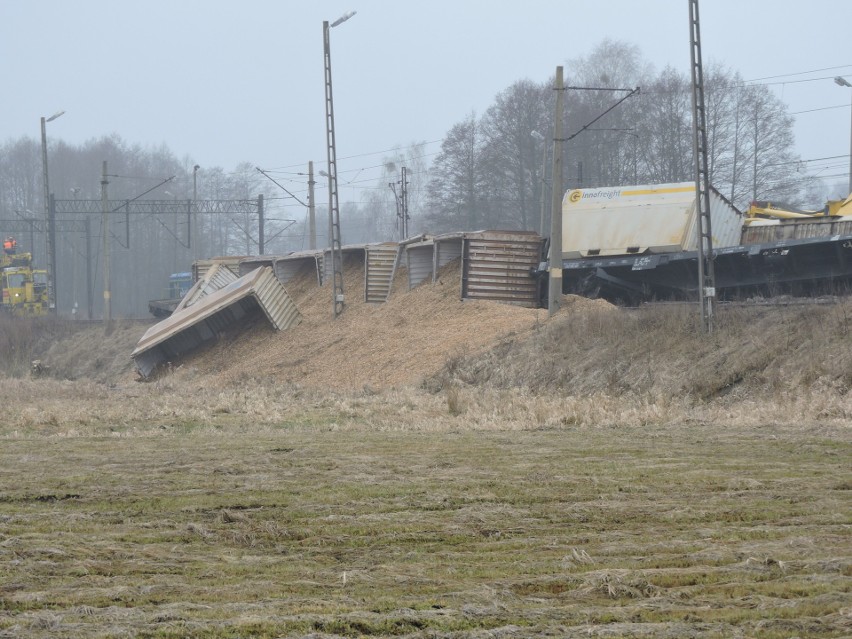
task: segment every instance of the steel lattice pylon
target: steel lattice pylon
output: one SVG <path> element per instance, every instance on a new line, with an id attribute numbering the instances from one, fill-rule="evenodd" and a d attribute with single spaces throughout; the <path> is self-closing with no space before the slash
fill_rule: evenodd
<path id="1" fill-rule="evenodd" d="M 333 105 L 329 27 L 327 20 L 323 24 L 324 46 L 325 86 L 328 175 L 329 205 L 329 226 L 331 269 L 333 290 L 333 318 L 337 317 L 342 313 L 344 305 L 342 250 L 339 211 Z"/>
<path id="2" fill-rule="evenodd" d="M 715 281 L 709 191 L 710 187 L 708 167 L 708 157 L 703 77 L 701 54 L 698 0 L 689 0 L 690 35 L 691 45 L 692 100 L 693 114 L 693 151 L 695 171 L 698 245 L 698 285 L 703 329 L 708 332 L 712 332 L 713 301 L 715 297 Z"/>

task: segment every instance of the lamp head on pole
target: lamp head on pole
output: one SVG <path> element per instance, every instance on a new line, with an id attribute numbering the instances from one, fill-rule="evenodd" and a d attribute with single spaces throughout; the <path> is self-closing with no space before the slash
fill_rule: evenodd
<path id="1" fill-rule="evenodd" d="M 56 113 L 48 118 L 44 119 L 46 123 L 55 120 L 61 116 L 66 112 L 64 110 Z"/>
<path id="2" fill-rule="evenodd" d="M 835 83 L 839 85 L 840 86 L 848 87 L 852 88 L 852 84 L 851 84 L 844 78 L 840 76 L 838 76 L 834 78 Z"/>
<path id="3" fill-rule="evenodd" d="M 330 27 L 335 27 L 341 24 L 349 19 L 354 16 L 358 12 L 354 11 L 349 11 L 341 16 L 336 20 L 330 24 Z"/>

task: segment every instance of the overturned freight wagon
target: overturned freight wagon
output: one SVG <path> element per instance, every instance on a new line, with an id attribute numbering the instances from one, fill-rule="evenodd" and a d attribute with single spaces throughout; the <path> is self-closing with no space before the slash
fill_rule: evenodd
<path id="1" fill-rule="evenodd" d="M 405 261 L 408 274 L 408 290 L 427 280 L 435 282 L 441 269 L 452 261 L 461 258 L 464 232 L 454 232 L 433 236 L 422 236 L 405 241 Z"/>
<path id="2" fill-rule="evenodd" d="M 246 259 L 250 259 L 250 256 L 220 256 L 206 259 L 200 259 L 193 262 L 192 267 L 193 281 L 197 281 L 202 278 L 208 270 L 215 266 L 224 266 L 233 272 L 237 277 L 246 274 L 240 272 L 240 263 Z"/>
<path id="3" fill-rule="evenodd" d="M 538 283 L 532 274 L 541 258 L 542 240 L 537 233 L 529 231 L 493 231 L 465 232 L 462 243 L 462 270 L 461 299 L 491 300 L 531 308 L 539 306 Z"/>
<path id="4" fill-rule="evenodd" d="M 404 242 L 405 262 L 408 273 L 408 290 L 427 280 L 436 281 L 440 270 L 447 265 L 458 260 L 460 264 L 461 285 L 460 298 L 466 300 L 488 300 L 528 307 L 537 307 L 539 303 L 539 282 L 533 275 L 541 260 L 543 240 L 537 233 L 528 231 L 484 230 L 469 232 L 457 232 L 434 236 L 415 238 Z"/>
<path id="5" fill-rule="evenodd" d="M 274 271 L 279 280 L 283 283 L 287 283 L 300 272 L 306 270 L 312 271 L 315 275 L 318 286 L 322 285 L 324 256 L 322 249 L 314 249 L 307 251 L 294 252 L 285 256 L 277 257 L 274 261 Z"/>
<path id="6" fill-rule="evenodd" d="M 144 334 L 131 354 L 140 375 L 146 379 L 162 364 L 175 361 L 204 343 L 215 339 L 220 332 L 245 323 L 250 317 L 264 316 L 276 330 L 284 330 L 297 324 L 302 317 L 281 282 L 276 278 L 271 267 L 261 267 L 247 274 L 224 287 L 198 300 L 192 305 L 177 311 L 173 315 L 153 326 Z"/>
<path id="7" fill-rule="evenodd" d="M 214 264 L 205 270 L 202 277 L 197 281 L 193 285 L 175 307 L 174 312 L 179 311 L 187 307 L 191 306 L 199 300 L 218 290 L 224 288 L 238 278 L 233 271 L 223 264 Z"/>

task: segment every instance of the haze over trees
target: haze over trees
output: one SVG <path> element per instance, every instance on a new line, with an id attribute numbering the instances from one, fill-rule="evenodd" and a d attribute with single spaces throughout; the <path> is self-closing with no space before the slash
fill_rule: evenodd
<path id="1" fill-rule="evenodd" d="M 340 173 L 338 182 L 361 193 L 359 200 L 341 202 L 341 232 L 345 244 L 399 239 L 399 201 L 389 186 L 399 187 L 403 165 L 408 175 L 409 233 L 488 229 L 540 229 L 542 197 L 549 216 L 554 105 L 553 81 L 520 79 L 498 93 L 483 114 L 469 113 L 447 131 L 436 154 L 420 141 L 387 153 L 378 161 L 366 157 L 362 168 Z M 606 40 L 587 55 L 566 63 L 566 84 L 598 90 L 567 90 L 564 127 L 564 188 L 689 181 L 693 179 L 690 78 L 669 67 L 656 72 L 643 59 L 637 46 Z M 74 146 L 49 136 L 50 188 L 57 199 L 99 200 L 102 161 L 108 162 L 110 200 L 133 199 L 160 185 L 142 197 L 190 202 L 196 192 L 199 200 L 253 200 L 264 194 L 266 254 L 278 254 L 307 249 L 307 167 L 291 167 L 271 173 L 299 202 L 245 161 L 232 169 L 204 166 L 194 177 L 193 158 L 177 158 L 165 145 L 146 149 L 115 134 Z M 753 198 L 820 207 L 821 181 L 803 171 L 794 150 L 793 121 L 785 105 L 764 85 L 745 83 L 737 71 L 709 64 L 705 68 L 711 182 L 741 209 Z M 164 297 L 169 273 L 188 270 L 195 254 L 202 256 L 258 254 L 259 224 L 256 214 L 201 214 L 194 249 L 187 245 L 188 217 L 147 215 L 128 219 L 117 214 L 111 223 L 113 309 L 118 315 L 145 316 L 148 299 Z M 17 233 L 22 250 L 34 250 L 37 264 L 43 265 L 46 245 L 40 140 L 21 138 L 0 144 L 0 219 L 31 226 L 29 232 Z M 88 239 L 82 229 L 83 218 L 57 220 L 57 297 L 60 313 L 87 307 L 87 269 L 91 272 L 95 317 L 100 313 L 101 216 L 90 216 Z M 317 246 L 326 246 L 327 227 L 325 182 L 316 163 Z M 609 90 L 638 87 L 642 90 L 596 120 L 626 94 Z M 0 233 L 8 233 L 0 220 Z"/>
<path id="2" fill-rule="evenodd" d="M 668 67 L 656 73 L 642 60 L 638 47 L 605 39 L 591 54 L 566 64 L 566 85 L 591 89 L 568 89 L 565 102 L 563 187 L 567 188 L 592 187 L 689 181 L 694 179 L 692 150 L 691 77 Z M 552 123 L 555 99 L 552 79 L 539 84 L 526 80 L 517 81 L 495 97 L 494 104 L 479 117 L 471 113 L 449 131 L 431 168 L 426 215 L 432 231 L 458 229 L 460 219 L 466 228 L 505 228 L 539 230 L 542 170 L 547 184 L 551 180 L 550 153 L 543 164 L 543 144 L 552 147 Z M 705 96 L 708 112 L 709 167 L 713 186 L 742 210 L 752 200 L 772 200 L 796 205 L 815 204 L 802 201 L 806 194 L 818 189 L 816 178 L 800 172 L 801 165 L 794 151 L 793 120 L 784 104 L 764 85 L 745 83 L 737 71 L 705 64 Z M 641 87 L 641 93 L 629 98 L 594 123 L 589 125 L 627 93 L 608 90 Z M 546 137 L 542 142 L 534 132 Z"/>

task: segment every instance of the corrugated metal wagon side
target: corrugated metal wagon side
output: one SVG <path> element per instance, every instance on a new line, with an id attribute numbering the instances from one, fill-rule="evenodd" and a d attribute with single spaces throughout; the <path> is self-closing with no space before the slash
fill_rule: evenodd
<path id="1" fill-rule="evenodd" d="M 538 307 L 537 283 L 531 273 L 540 261 L 542 240 L 535 232 L 513 232 L 485 231 L 465 234 L 462 249 L 462 299 L 492 300 L 531 308 Z"/>

